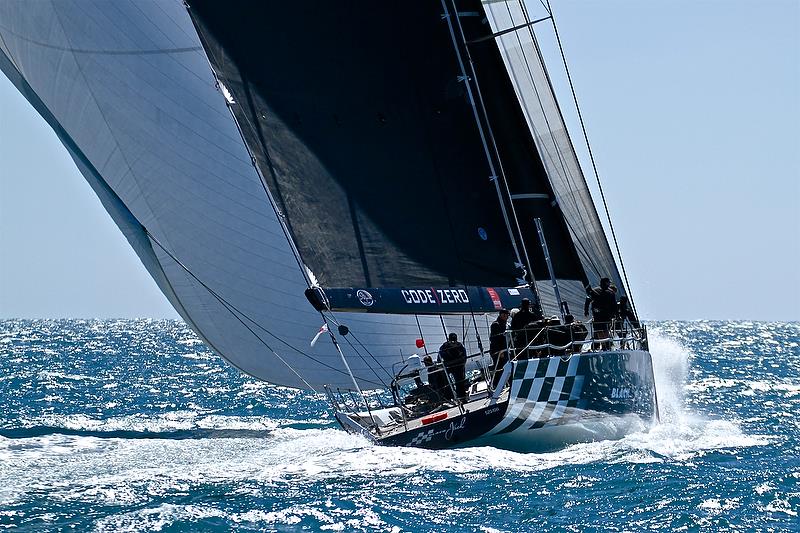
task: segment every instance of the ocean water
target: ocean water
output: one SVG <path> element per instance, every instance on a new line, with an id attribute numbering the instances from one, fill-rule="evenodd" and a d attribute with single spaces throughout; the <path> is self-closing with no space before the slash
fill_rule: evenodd
<path id="1" fill-rule="evenodd" d="M 650 325 L 662 424 L 620 440 L 578 444 L 551 453 L 523 454 L 486 447 L 444 451 L 379 447 L 338 430 L 321 399 L 298 391 L 275 387 L 247 378 L 212 355 L 182 322 L 169 321 L 12 320 L 0 322 L 0 529 L 27 531 L 454 531 L 502 532 L 523 531 L 800 531 L 800 323 L 663 322 Z"/>

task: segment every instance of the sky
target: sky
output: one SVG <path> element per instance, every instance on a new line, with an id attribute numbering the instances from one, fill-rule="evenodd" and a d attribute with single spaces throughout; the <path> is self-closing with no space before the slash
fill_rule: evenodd
<path id="1" fill-rule="evenodd" d="M 667 0 L 551 1 L 640 316 L 649 320 L 683 319 L 800 320 L 800 0 L 739 1 Z M 88 185 L 53 132 L 6 78 L 0 73 L 0 317 L 115 318 L 177 317 Z M 544 22 L 537 26 L 554 83 L 585 170 L 590 170 L 562 67 Z M 529 2 L 534 15 L 538 2 Z"/>

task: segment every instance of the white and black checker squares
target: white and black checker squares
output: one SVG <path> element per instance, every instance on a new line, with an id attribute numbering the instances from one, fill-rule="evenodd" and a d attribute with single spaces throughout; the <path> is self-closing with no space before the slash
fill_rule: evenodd
<path id="1" fill-rule="evenodd" d="M 577 375 L 580 356 L 573 356 L 566 360 L 559 357 L 544 359 L 533 359 L 516 363 L 510 401 L 505 417 L 492 433 L 504 433 L 513 431 L 524 425 L 529 425 L 530 429 L 541 427 L 549 421 L 559 418 L 568 407 L 576 407 L 583 387 L 583 376 Z"/>

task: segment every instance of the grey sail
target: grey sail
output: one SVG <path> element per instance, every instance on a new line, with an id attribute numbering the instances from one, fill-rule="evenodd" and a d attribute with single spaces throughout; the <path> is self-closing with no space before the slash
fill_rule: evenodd
<path id="1" fill-rule="evenodd" d="M 493 38 L 499 47 L 509 76 L 512 81 L 527 123 L 535 139 L 537 148 L 578 252 L 589 282 L 596 285 L 600 277 L 610 277 L 617 287 L 620 295 L 625 294 L 625 288 L 599 218 L 552 87 L 541 56 L 531 20 L 521 1 L 484 0 L 485 13 L 494 33 L 500 33 L 510 28 L 521 28 Z"/>
<path id="2" fill-rule="evenodd" d="M 513 286 L 525 272 L 535 280 L 549 312 L 559 307 L 546 297 L 547 269 L 531 230 L 533 217 L 543 219 L 563 293 L 574 306 L 583 298 L 583 285 L 606 272 L 621 282 L 572 151 L 573 171 L 558 174 L 554 148 L 566 150 L 566 130 L 556 131 L 550 147 L 524 81 L 514 76 L 514 47 L 501 39 L 476 53 L 486 75 L 490 112 L 474 121 L 447 26 L 438 2 L 407 6 L 405 23 L 388 33 L 372 28 L 364 41 L 365 23 L 397 15 L 396 8 L 376 2 L 371 17 L 360 3 L 197 3 L 188 9 L 182 2 L 65 0 L 32 2 L 0 1 L 0 67 L 56 132 L 91 186 L 172 305 L 213 350 L 244 372 L 275 384 L 306 388 L 352 386 L 337 349 L 326 335 L 310 346 L 324 319 L 303 294 L 316 275 L 325 286 Z M 486 339 L 488 315 L 423 316 L 341 312 L 326 317 L 347 325 L 354 335 L 338 340 L 361 388 L 385 388 L 395 364 L 416 351 L 417 338 L 437 347 L 447 331 L 458 331 L 470 353 L 478 353 Z M 316 40 L 303 57 L 308 76 L 295 86 L 285 76 L 304 72 L 274 59 L 257 81 L 250 65 L 289 53 L 291 39 Z M 430 57 L 394 50 L 387 65 L 383 61 L 406 27 L 426 32 L 417 44 Z M 358 57 L 378 72 L 360 74 L 334 47 L 364 48 Z M 252 8 L 262 11 L 256 31 L 233 35 Z M 463 20 L 469 38 L 490 32 L 481 16 Z M 500 148 L 484 153 L 479 131 L 492 128 Z M 525 219 L 519 227 L 502 219 L 502 209 L 518 209 Z M 487 7 L 494 28 L 515 22 L 499 18 Z M 503 176 L 492 176 L 489 167 L 507 161 Z M 481 2 L 473 1 L 464 13 L 482 13 Z M 418 61 L 429 62 L 423 77 L 414 70 Z M 317 75 L 339 71 L 352 75 L 345 79 Z M 390 76 L 388 83 L 373 85 L 377 75 Z M 243 38 L 251 53 L 240 54 Z M 551 101 L 542 116 L 556 109 Z M 488 115 L 506 117 L 489 123 Z"/>

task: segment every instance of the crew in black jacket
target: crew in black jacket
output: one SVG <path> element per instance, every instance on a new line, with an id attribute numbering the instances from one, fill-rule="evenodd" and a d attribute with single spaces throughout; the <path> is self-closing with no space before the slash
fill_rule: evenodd
<path id="1" fill-rule="evenodd" d="M 584 307 L 584 314 L 588 319 L 590 307 L 592 313 L 593 321 L 592 325 L 595 339 L 605 339 L 609 337 L 609 330 L 611 323 L 617 312 L 616 291 L 616 287 L 612 285 L 609 278 L 605 277 L 600 280 L 600 286 L 595 288 L 587 287 L 587 296 Z"/>
<path id="2" fill-rule="evenodd" d="M 467 357 L 466 351 L 464 347 L 457 339 L 457 333 L 450 333 L 448 337 L 448 341 L 441 345 L 439 352 L 439 358 L 444 364 L 447 371 L 452 377 L 455 384 L 456 392 L 459 400 L 465 401 L 467 396 L 467 386 L 465 368 Z"/>
<path id="3" fill-rule="evenodd" d="M 530 300 L 524 297 L 521 301 L 519 311 L 512 317 L 510 328 L 515 331 L 523 329 L 529 324 L 534 321 L 540 320 L 542 316 L 533 312 L 530 308 Z"/>
<path id="4" fill-rule="evenodd" d="M 507 344 L 506 333 L 509 315 L 509 312 L 506 308 L 499 311 L 497 320 L 492 323 L 490 327 L 490 353 L 493 363 L 492 368 L 494 372 L 493 382 L 493 386 L 496 387 L 507 359 Z"/>

